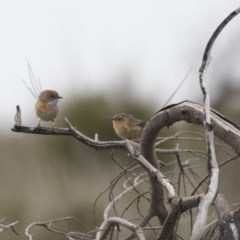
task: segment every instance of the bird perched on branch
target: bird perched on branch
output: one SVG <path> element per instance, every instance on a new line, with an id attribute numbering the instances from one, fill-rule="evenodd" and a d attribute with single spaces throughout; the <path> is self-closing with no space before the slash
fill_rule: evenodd
<path id="1" fill-rule="evenodd" d="M 23 80 L 22 80 L 25 86 L 36 100 L 38 101 L 35 103 L 35 111 L 40 120 L 39 121 L 37 128 L 41 127 L 40 126 L 41 121 L 52 122 L 52 130 L 54 127 L 54 121 L 58 114 L 59 113 L 58 102 L 62 97 L 60 96 L 59 95 L 57 91 L 53 90 L 42 90 L 41 81 L 35 77 L 35 76 L 31 67 L 30 63 L 26 60 L 28 66 L 28 70 L 30 81 L 30 85 L 29 85 Z"/>
<path id="2" fill-rule="evenodd" d="M 38 122 L 38 127 L 40 127 L 40 124 L 41 120 L 46 122 L 51 121 L 52 123 L 52 128 L 54 128 L 54 121 L 57 116 L 59 112 L 58 104 L 58 100 L 62 98 L 62 97 L 59 96 L 58 92 L 57 92 L 53 90 L 45 90 L 41 92 L 35 105 L 35 108 L 36 114 L 40 119 L 39 124 Z"/>
<path id="3" fill-rule="evenodd" d="M 113 127 L 117 135 L 121 138 L 130 140 L 134 141 L 138 141 L 140 140 L 143 129 L 146 123 L 143 121 L 132 116 L 132 115 L 124 113 L 120 113 L 113 116 L 111 119 L 113 123 Z"/>

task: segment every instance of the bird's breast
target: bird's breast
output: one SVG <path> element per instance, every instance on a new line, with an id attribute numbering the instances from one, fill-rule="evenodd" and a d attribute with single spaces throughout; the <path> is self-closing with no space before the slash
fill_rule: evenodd
<path id="1" fill-rule="evenodd" d="M 35 108 L 36 114 L 41 120 L 46 121 L 54 121 L 59 111 L 58 107 L 57 107 L 56 103 L 50 103 L 50 104 L 46 102 L 38 100 L 36 103 Z"/>

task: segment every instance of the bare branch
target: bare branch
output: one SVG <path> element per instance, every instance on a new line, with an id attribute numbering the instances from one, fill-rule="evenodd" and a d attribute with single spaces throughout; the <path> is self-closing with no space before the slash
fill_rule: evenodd
<path id="1" fill-rule="evenodd" d="M 223 195 L 219 193 L 214 202 L 215 207 L 218 217 L 221 236 L 223 240 L 232 239 L 237 240 L 239 239 L 239 235 L 237 226 L 233 219 L 233 214 L 231 213 L 227 203 Z"/>
<path id="2" fill-rule="evenodd" d="M 109 233 L 111 228 L 115 227 L 117 223 L 117 225 L 121 225 L 127 228 L 133 232 L 136 235 L 139 240 L 144 240 L 146 239 L 144 235 L 143 231 L 141 227 L 130 222 L 124 219 L 116 217 L 110 217 L 110 218 L 104 221 L 99 230 L 96 236 L 96 240 L 101 240 L 106 239 L 107 234 Z"/>
<path id="3" fill-rule="evenodd" d="M 32 134 L 49 135 L 56 136 L 54 135 L 65 136 L 72 136 L 76 138 L 78 140 L 87 145 L 96 149 L 124 149 L 126 144 L 126 141 L 122 140 L 123 141 L 98 141 L 94 139 L 92 139 L 81 133 L 75 128 L 70 123 L 66 117 L 65 119 L 66 121 L 69 127 L 70 128 L 55 128 L 37 127 L 20 126 L 14 125 L 14 126 L 11 130 L 15 132 L 18 132 Z"/>
<path id="4" fill-rule="evenodd" d="M 215 152 L 213 127 L 211 121 L 210 98 L 207 88 L 205 79 L 203 77 L 210 59 L 211 50 L 216 39 L 226 25 L 240 12 L 240 7 L 238 9 L 231 13 L 219 26 L 215 31 L 211 37 L 207 45 L 203 56 L 202 65 L 199 71 L 199 77 L 201 89 L 203 94 L 204 104 L 204 126 L 206 130 L 206 141 L 208 153 L 208 167 L 210 175 L 210 181 L 207 193 L 200 203 L 199 208 L 198 214 L 194 224 L 192 234 L 190 240 L 196 240 L 201 239 L 205 225 L 206 225 L 207 217 L 208 210 L 214 199 L 217 193 L 218 187 L 219 171 Z"/>
<path id="5" fill-rule="evenodd" d="M 207 176 L 204 176 L 198 184 L 198 185 L 191 194 L 191 196 L 195 194 L 199 188 L 203 183 L 209 176 L 209 174 L 205 175 Z M 239 157 L 239 154 L 237 154 L 237 155 L 228 159 L 224 161 L 220 164 L 219 165 L 218 167 L 220 168 L 229 162 L 235 160 Z"/>
<path id="6" fill-rule="evenodd" d="M 181 199 L 173 199 L 172 204 L 172 209 L 167 218 L 163 226 L 163 228 L 159 237 L 158 240 L 169 240 L 173 238 L 173 229 L 174 229 L 181 214 L 189 209 L 193 208 L 198 206 L 199 203 L 203 196 L 204 195 L 198 195 L 200 196 L 189 197 L 185 197 Z"/>
<path id="7" fill-rule="evenodd" d="M 122 198 L 128 193 L 133 190 L 136 186 L 144 182 L 146 180 L 142 179 L 138 179 L 140 180 L 134 182 L 133 185 L 127 188 L 123 191 L 109 203 L 105 209 L 104 213 L 103 215 L 105 220 L 107 220 L 109 218 L 109 214 L 111 209 L 116 203 L 118 201 Z"/>
<path id="8" fill-rule="evenodd" d="M 7 224 L 3 224 L 3 223 L 5 220 L 5 218 L 4 218 L 0 220 L 0 232 L 2 232 L 8 229 L 10 229 L 16 234 L 18 234 L 15 229 L 16 228 L 14 228 L 16 224 L 18 224 L 19 221 L 17 221 Z"/>
<path id="9" fill-rule="evenodd" d="M 163 107 L 167 106 L 170 102 L 174 96 L 183 84 L 188 78 L 192 70 L 192 67 L 191 67 L 186 74 L 180 83 L 174 91 L 167 100 L 164 104 Z"/>
<path id="10" fill-rule="evenodd" d="M 65 217 L 51 220 L 43 222 L 34 222 L 27 226 L 27 227 L 25 230 L 25 234 L 28 238 L 29 240 L 33 240 L 33 234 L 29 232 L 33 229 L 32 228 L 37 226 L 39 227 L 43 227 L 45 228 L 51 232 L 57 234 L 62 235 L 67 237 L 67 239 L 93 239 L 93 235 L 91 232 L 83 233 L 78 233 L 64 230 L 54 227 L 54 224 L 65 221 L 67 222 L 74 221 L 82 225 L 88 230 L 88 229 L 85 224 L 84 224 L 78 219 L 74 217 L 70 216 L 69 217 Z"/>
<path id="11" fill-rule="evenodd" d="M 149 173 L 151 177 L 155 179 L 164 187 L 168 194 L 169 199 L 172 199 L 177 196 L 176 195 L 175 190 L 171 182 L 156 168 L 147 161 L 142 155 L 137 155 L 139 156 L 133 156 L 139 163 L 143 167 L 145 168 L 148 173 Z"/>
<path id="12" fill-rule="evenodd" d="M 149 161 L 153 163 L 156 159 L 154 161 L 154 152 L 155 146 L 154 141 L 160 130 L 165 127 L 168 126 L 168 127 L 175 123 L 180 121 L 184 121 L 195 124 L 203 126 L 203 107 L 199 104 L 187 101 L 184 101 L 179 103 L 171 105 L 167 107 L 162 109 L 158 112 L 149 120 L 144 129 L 141 141 L 141 146 L 143 151 L 147 154 L 145 157 Z M 240 152 L 240 128 L 234 123 L 224 116 L 214 110 L 211 110 L 211 119 L 214 130 L 215 135 L 220 139 L 233 148 L 236 153 Z"/>
<path id="13" fill-rule="evenodd" d="M 154 149 L 154 143 L 152 146 L 152 142 L 154 142 L 155 137 L 158 133 L 163 127 L 172 125 L 172 124 L 180 121 L 184 121 L 195 124 L 203 125 L 203 110 L 202 105 L 187 101 L 184 101 L 179 103 L 168 106 L 162 109 L 153 116 L 147 124 L 144 130 L 142 137 L 142 144 L 146 145 L 151 138 L 150 146 L 151 144 L 151 149 Z M 15 132 L 24 133 L 46 135 L 53 135 L 72 136 L 83 143 L 87 145 L 96 149 L 125 149 L 127 141 L 124 140 L 120 141 L 97 141 L 90 138 L 80 132 L 75 128 L 70 123 L 66 117 L 65 119 L 69 127 L 70 128 L 47 128 L 41 127 L 37 129 L 36 127 L 20 126 L 15 125 L 11 130 Z M 233 148 L 236 153 L 240 152 L 240 128 L 234 123 L 219 113 L 211 109 L 211 115 L 212 125 L 214 129 L 215 135 Z M 139 144 L 131 142 L 136 146 Z M 148 161 L 149 161 L 149 157 L 145 157 Z"/>
<path id="14" fill-rule="evenodd" d="M 239 14 L 240 10 L 240 8 L 238 8 L 226 17 L 224 20 L 218 27 L 214 32 L 212 36 L 208 42 L 203 56 L 202 63 L 201 67 L 199 71 L 202 72 L 203 72 L 207 65 L 210 57 L 211 50 L 216 39 L 223 29 L 235 16 Z"/>

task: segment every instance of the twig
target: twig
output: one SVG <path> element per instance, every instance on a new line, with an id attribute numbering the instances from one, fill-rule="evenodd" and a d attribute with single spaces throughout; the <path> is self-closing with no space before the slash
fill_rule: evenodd
<path id="1" fill-rule="evenodd" d="M 203 183 L 203 182 L 207 181 L 206 180 L 209 176 L 209 174 L 207 174 L 207 175 L 203 177 L 201 181 L 199 182 L 197 186 L 191 194 L 192 197 L 197 191 Z M 226 160 L 219 164 L 219 168 L 220 168 L 229 162 L 237 159 L 240 155 L 239 154 L 235 156 Z"/>
<path id="2" fill-rule="evenodd" d="M 96 236 L 96 240 L 99 239 L 103 239 L 102 235 L 103 236 L 105 236 L 109 233 L 111 226 L 112 228 L 111 219 L 114 218 L 109 216 L 111 208 L 121 199 L 128 193 L 133 190 L 136 186 L 144 182 L 143 178 L 142 180 L 139 181 L 134 183 L 133 186 L 131 186 L 123 191 L 117 196 L 109 203 L 108 204 L 104 211 L 103 218 L 104 216 L 104 220 L 100 227 L 101 232 L 99 230 Z M 123 219 L 122 219 L 122 221 L 127 221 Z M 120 219 L 122 218 L 117 218 Z"/>
<path id="3" fill-rule="evenodd" d="M 141 227 L 130 222 L 124 219 L 116 217 L 110 217 L 110 218 L 104 221 L 100 228 L 100 232 L 99 230 L 96 236 L 96 240 L 101 240 L 106 239 L 107 234 L 105 233 L 109 233 L 110 230 L 113 226 L 114 228 L 116 224 L 121 225 L 127 228 L 132 231 L 136 235 L 139 240 L 144 240 L 146 239 L 144 235 L 143 231 Z"/>
<path id="4" fill-rule="evenodd" d="M 3 223 L 5 220 L 5 218 L 4 218 L 0 220 L 0 232 L 2 232 L 8 229 L 11 229 L 14 233 L 18 235 L 18 234 L 14 227 L 15 227 L 16 223 L 17 225 L 19 221 L 17 221 L 7 224 L 3 224 Z"/>
<path id="5" fill-rule="evenodd" d="M 135 155 L 137 156 L 133 156 L 141 165 L 141 166 L 145 168 L 148 173 L 164 187 L 168 194 L 169 199 L 172 199 L 177 196 L 176 195 L 175 190 L 171 182 L 156 168 L 152 165 L 141 155 Z"/>
<path id="6" fill-rule="evenodd" d="M 132 185 L 132 186 L 129 187 L 123 191 L 110 202 L 108 203 L 107 207 L 106 207 L 103 215 L 105 220 L 107 220 L 109 218 L 109 214 L 111 209 L 116 203 L 117 202 L 124 196 L 131 191 L 137 186 L 145 181 L 146 180 L 142 179 L 140 180 Z"/>
<path id="7" fill-rule="evenodd" d="M 187 79 L 189 76 L 192 70 L 192 67 L 191 67 L 186 74 L 180 83 L 174 91 L 167 100 L 164 104 L 163 107 L 167 106 L 177 92 L 183 84 Z"/>
<path id="8" fill-rule="evenodd" d="M 129 173 L 133 172 L 135 170 L 141 166 L 138 166 L 132 167 L 134 163 L 133 163 L 129 165 L 125 170 L 120 173 L 119 174 L 118 176 L 114 177 L 115 178 L 111 180 L 110 185 L 111 186 L 109 186 L 100 193 L 96 198 L 93 205 L 93 211 L 94 219 L 94 223 L 96 223 L 95 217 L 96 219 L 96 212 L 95 214 L 96 210 L 95 211 L 98 200 L 102 197 L 102 195 L 105 193 L 109 190 L 110 192 L 114 187 L 126 173 L 126 171 Z M 131 167 L 133 168 L 130 168 Z"/>
<path id="9" fill-rule="evenodd" d="M 70 216 L 68 217 L 59 218 L 43 222 L 34 222 L 28 225 L 26 229 L 25 230 L 25 234 L 28 238 L 29 240 L 33 240 L 33 234 L 29 232 L 33 229 L 32 228 L 36 226 L 43 227 L 50 231 L 50 232 L 65 236 L 69 239 L 74 239 L 73 236 L 78 235 L 90 239 L 94 238 L 93 237 L 93 235 L 89 233 L 80 233 L 70 232 L 63 230 L 55 228 L 53 225 L 54 224 L 64 221 L 70 222 L 69 221 L 73 220 L 79 223 L 85 227 L 88 231 L 88 229 L 85 224 L 84 224 L 78 219 L 74 217 Z"/>

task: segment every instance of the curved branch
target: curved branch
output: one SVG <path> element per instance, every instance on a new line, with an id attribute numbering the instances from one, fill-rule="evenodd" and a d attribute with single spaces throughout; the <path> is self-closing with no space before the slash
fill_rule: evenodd
<path id="1" fill-rule="evenodd" d="M 0 220 L 0 232 L 2 232 L 8 229 L 11 229 L 17 236 L 18 234 L 14 227 L 15 227 L 15 225 L 19 223 L 19 221 L 11 222 L 13 223 L 6 224 L 2 223 L 5 221 L 5 218 L 4 218 Z"/>
<path id="2" fill-rule="evenodd" d="M 110 231 L 110 229 L 116 225 L 121 225 L 125 227 L 131 231 L 136 235 L 139 240 L 146 240 L 145 236 L 142 229 L 139 225 L 136 225 L 124 219 L 117 217 L 111 217 L 108 219 L 104 220 L 104 221 L 101 226 L 99 231 L 97 232 L 95 240 L 101 240 L 106 239 L 107 236 Z"/>
<path id="3" fill-rule="evenodd" d="M 200 68 L 199 72 L 203 72 L 207 65 L 209 60 L 212 47 L 216 39 L 225 26 L 238 14 L 240 13 L 240 8 L 238 8 L 226 17 L 224 20 L 217 28 L 214 32 L 212 36 L 208 42 L 206 47 L 204 53 L 202 61 L 202 64 Z"/>
<path id="4" fill-rule="evenodd" d="M 219 170 L 216 157 L 214 142 L 214 136 L 213 129 L 211 121 L 210 102 L 210 95 L 207 88 L 206 83 L 206 79 L 203 78 L 205 72 L 207 68 L 207 66 L 210 61 L 210 56 L 211 50 L 215 41 L 225 26 L 240 12 L 240 8 L 239 8 L 233 12 L 228 16 L 224 20 L 217 28 L 209 40 L 207 45 L 203 56 L 202 65 L 199 72 L 199 76 L 200 86 L 203 94 L 204 106 L 204 127 L 206 131 L 206 140 L 208 155 L 208 170 L 210 175 L 210 179 L 207 192 L 205 196 L 202 200 L 199 205 L 199 210 L 193 227 L 192 234 L 190 239 L 193 240 L 201 239 L 204 228 L 206 224 L 208 210 L 213 201 L 216 196 L 218 188 L 219 176 Z"/>
<path id="5" fill-rule="evenodd" d="M 158 111 L 148 122 L 145 127 L 142 135 L 141 142 L 141 150 L 144 157 L 154 165 L 157 166 L 154 149 L 154 141 L 158 134 L 161 129 L 167 126 L 168 127 L 177 122 L 182 121 L 203 126 L 203 115 L 204 113 L 202 105 L 188 101 L 184 101 L 179 103 L 171 105 Z M 234 123 L 221 114 L 214 110 L 211 110 L 211 116 L 213 129 L 216 136 L 230 146 L 231 146 L 236 153 L 240 153 L 240 128 Z"/>
<path id="6" fill-rule="evenodd" d="M 177 104 L 171 105 L 162 109 L 153 116 L 147 123 L 143 131 L 140 144 L 142 154 L 153 166 L 157 168 L 157 164 L 155 154 L 155 146 L 154 142 L 160 130 L 164 127 L 169 126 L 177 122 L 182 121 L 187 121 L 185 122 L 201 125 L 203 126 L 203 119 L 204 111 L 202 106 L 198 104 L 189 101 L 185 101 Z M 239 127 L 223 116 L 219 113 L 211 109 L 211 114 L 212 124 L 214 131 L 217 137 L 224 141 L 233 148 L 235 152 L 239 152 L 240 148 L 240 131 Z M 151 199 L 151 204 L 150 208 L 154 211 L 154 215 L 158 216 L 161 223 L 164 222 L 168 214 L 164 202 L 164 195 L 163 186 L 157 183 L 153 177 L 150 177 L 151 184 L 152 188 Z"/>

